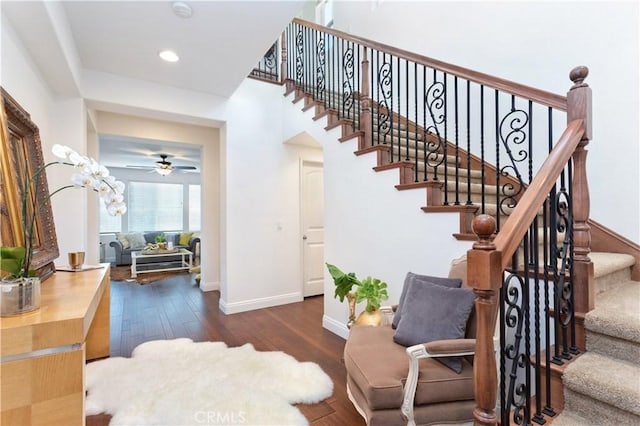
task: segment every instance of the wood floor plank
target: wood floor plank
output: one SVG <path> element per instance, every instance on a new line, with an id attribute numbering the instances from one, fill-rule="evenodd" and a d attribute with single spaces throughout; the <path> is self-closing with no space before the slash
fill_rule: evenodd
<path id="1" fill-rule="evenodd" d="M 129 357 L 136 346 L 150 340 L 187 337 L 197 341 L 223 341 L 231 347 L 251 343 L 258 351 L 282 351 L 301 361 L 317 362 L 334 382 L 334 395 L 318 404 L 297 406 L 313 426 L 363 426 L 365 422 L 353 407 L 346 394 L 346 374 L 342 357 L 344 346 L 344 340 L 323 328 L 322 323 L 324 300 L 322 296 L 309 297 L 302 302 L 225 316 L 219 309 L 219 291 L 202 293 L 195 283 L 192 274 L 180 274 L 173 277 L 143 285 L 132 283 L 111 281 L 111 356 Z M 87 426 L 108 426 L 111 416 L 103 415 L 87 416 Z"/>

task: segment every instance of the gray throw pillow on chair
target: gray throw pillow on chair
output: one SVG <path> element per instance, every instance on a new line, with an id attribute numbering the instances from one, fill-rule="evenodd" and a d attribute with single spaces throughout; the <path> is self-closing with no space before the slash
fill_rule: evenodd
<path id="1" fill-rule="evenodd" d="M 419 275 L 408 271 L 405 280 L 398 304 L 392 323 L 392 328 L 396 329 L 401 318 L 402 307 L 404 303 L 408 286 L 412 283 L 416 282 L 418 285 L 425 282 L 442 286 L 454 288 L 460 288 L 463 280 L 455 278 L 445 278 L 423 275 Z"/>
<path id="2" fill-rule="evenodd" d="M 408 285 L 402 309 L 402 315 L 395 332 L 394 341 L 402 346 L 409 346 L 441 340 L 456 339 L 464 338 L 468 319 L 474 305 L 475 295 L 471 288 L 450 288 L 426 282 L 419 283 L 413 282 Z M 462 361 L 460 357 L 435 358 L 459 374 L 462 368 Z"/>

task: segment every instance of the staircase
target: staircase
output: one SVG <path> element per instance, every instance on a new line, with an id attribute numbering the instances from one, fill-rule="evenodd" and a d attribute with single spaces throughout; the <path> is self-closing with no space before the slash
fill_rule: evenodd
<path id="1" fill-rule="evenodd" d="M 632 281 L 630 275 L 630 267 L 635 264 L 635 259 L 630 255 L 607 253 L 592 253 L 591 257 L 594 264 L 596 288 L 595 309 L 586 314 L 585 321 L 587 350 L 565 369 L 563 377 L 565 403 L 564 410 L 552 424 L 559 426 L 620 425 L 640 425 L 640 282 Z"/>
<path id="2" fill-rule="evenodd" d="M 538 309 L 539 299 L 518 318 L 528 336 L 529 314 L 547 320 L 546 310 L 558 317 L 555 347 L 563 346 L 561 357 L 562 385 L 538 383 L 538 393 L 548 399 L 541 401 L 527 379 L 526 389 L 502 405 L 524 416 L 524 423 L 549 421 L 562 425 L 640 424 L 640 283 L 631 280 L 631 268 L 640 257 L 640 248 L 633 244 L 629 254 L 589 253 L 595 273 L 592 277 L 588 258 L 588 193 L 582 184 L 574 191 L 570 182 L 586 179 L 584 145 L 588 144 L 590 115 L 588 86 L 582 83 L 587 74 L 586 68 L 577 68 L 570 74 L 574 84 L 567 99 L 390 48 L 390 57 L 367 46 L 366 41 L 350 42 L 348 35 L 296 19 L 284 34 L 282 76 L 286 84 L 285 95 L 304 110 L 315 109 L 313 120 L 327 119 L 326 130 L 341 128 L 340 142 L 358 139 L 357 155 L 376 155 L 376 171 L 399 170 L 397 190 L 425 190 L 424 213 L 454 212 L 460 214 L 460 229 L 454 235 L 457 239 L 473 241 L 478 263 L 486 262 L 477 278 L 484 309 L 484 332 L 479 320 L 476 361 L 485 366 L 493 356 L 490 325 L 498 304 L 488 290 L 497 292 L 496 281 L 504 288 L 512 288 L 507 278 L 502 283 L 503 270 L 512 271 L 516 281 L 539 281 L 559 295 L 558 305 Z M 543 106 L 547 121 L 549 153 L 561 166 L 543 164 L 536 173 L 530 157 L 519 158 L 523 134 L 531 140 L 534 131 L 528 123 L 535 101 Z M 484 116 L 484 84 L 492 95 L 495 89 L 495 164 L 485 158 L 485 130 L 472 134 L 470 105 L 480 103 L 480 117 Z M 558 109 L 574 119 L 559 139 L 552 134 L 552 116 Z M 455 111 L 438 105 L 438 90 L 444 87 L 445 100 L 448 80 L 450 89 L 455 82 Z M 484 425 L 496 423 L 490 419 L 495 401 L 477 399 Z M 499 272 L 488 271 L 496 264 L 484 255 L 494 250 L 515 255 L 501 260 Z M 549 191 L 526 199 L 528 186 L 539 190 L 537 172 Z M 514 116 L 527 108 L 517 106 L 517 93 L 523 93 L 529 105 L 525 118 Z M 461 103 L 460 110 L 466 109 L 466 116 L 458 113 L 458 77 L 462 94 L 466 84 L 466 102 Z M 325 46 L 336 43 L 344 36 L 341 53 L 325 53 Z M 480 101 L 471 99 L 470 80 L 480 85 Z M 405 87 L 384 77 L 396 68 Z M 480 214 L 494 217 L 498 232 L 484 219 L 473 222 Z M 589 296 L 595 280 L 595 309 L 589 312 Z M 456 117 L 447 134 L 447 118 L 438 118 L 448 113 Z M 549 360 L 531 364 L 538 375 Z M 511 420 L 509 410 L 497 415 L 505 424 Z M 503 93 L 510 107 L 499 111 Z M 515 400 L 523 397 L 532 402 L 529 408 Z M 534 357 L 529 347 L 517 356 Z M 412 91 L 413 101 L 429 104 L 410 108 Z M 433 79 L 427 83 L 428 67 L 433 67 Z M 422 77 L 425 83 L 419 82 L 418 66 L 423 67 Z M 498 384 L 487 382 L 480 388 L 490 388 Z M 324 73 L 337 70 L 339 75 L 332 77 Z M 566 212 L 575 203 L 577 213 Z M 573 157 L 573 166 L 562 168 Z M 302 39 L 302 34 L 313 38 L 308 42 Z M 409 61 L 418 61 L 414 69 Z M 491 381 L 491 373 L 483 377 Z M 525 286 L 517 290 L 525 293 Z"/>

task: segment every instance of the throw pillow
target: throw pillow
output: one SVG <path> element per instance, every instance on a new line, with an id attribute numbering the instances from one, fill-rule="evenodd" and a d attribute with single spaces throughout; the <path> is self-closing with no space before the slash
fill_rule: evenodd
<path id="1" fill-rule="evenodd" d="M 392 328 L 396 329 L 402 314 L 402 308 L 406 295 L 407 286 L 412 282 L 416 282 L 421 283 L 426 282 L 447 287 L 456 288 L 461 288 L 462 280 L 454 278 L 443 278 L 424 275 L 419 275 L 408 271 L 400 297 L 397 308 L 392 321 Z"/>
<path id="2" fill-rule="evenodd" d="M 127 238 L 126 234 L 122 233 L 116 233 L 116 238 L 120 243 L 121 244 L 123 249 L 127 249 L 130 248 L 130 244 L 128 239 Z"/>
<path id="3" fill-rule="evenodd" d="M 190 239 L 192 238 L 193 234 L 193 232 L 189 233 L 180 233 L 179 240 L 179 245 L 185 245 L 183 246 L 189 245 Z"/>
<path id="4" fill-rule="evenodd" d="M 440 340 L 465 338 L 466 324 L 474 304 L 475 296 L 471 288 L 451 288 L 426 282 L 418 284 L 414 282 L 408 286 L 404 303 L 402 309 L 402 315 L 394 336 L 394 342 L 404 346 L 408 346 Z M 459 374 L 462 368 L 462 361 L 460 357 L 435 358 Z"/>
<path id="5" fill-rule="evenodd" d="M 129 233 L 128 235 L 127 233 L 127 238 L 132 249 L 140 249 L 145 247 L 146 243 L 146 241 L 142 233 Z"/>
<path id="6" fill-rule="evenodd" d="M 158 231 L 154 231 L 152 232 L 148 232 L 144 233 L 144 237 L 147 244 L 151 243 L 152 244 L 156 242 L 155 240 L 156 236 L 160 234 L 162 232 Z"/>

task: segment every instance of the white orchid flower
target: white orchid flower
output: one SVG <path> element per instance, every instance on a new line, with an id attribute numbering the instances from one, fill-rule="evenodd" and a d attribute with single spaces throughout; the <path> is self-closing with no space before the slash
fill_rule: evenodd
<path id="1" fill-rule="evenodd" d="M 77 173 L 73 175 L 72 174 L 71 181 L 72 183 L 77 186 L 88 188 L 93 188 L 95 183 L 95 179 L 90 175 L 89 175 L 82 173 Z"/>
<path id="2" fill-rule="evenodd" d="M 69 155 L 68 160 L 73 164 L 75 168 L 82 169 L 86 168 L 87 167 L 89 163 L 89 159 L 88 158 L 81 155 L 74 151 Z"/>
<path id="3" fill-rule="evenodd" d="M 125 185 L 124 182 L 120 181 L 115 181 L 112 185 L 114 191 L 120 194 L 124 193 L 125 189 Z"/>
<path id="4" fill-rule="evenodd" d="M 125 204 L 123 203 L 118 203 L 114 204 L 106 204 L 106 207 L 109 214 L 113 216 L 120 216 L 126 213 L 127 209 Z"/>
<path id="5" fill-rule="evenodd" d="M 67 146 L 62 145 L 58 144 L 54 144 L 52 148 L 52 153 L 57 157 L 62 160 L 68 160 L 71 154 L 76 152 L 74 150 Z"/>
<path id="6" fill-rule="evenodd" d="M 97 181 L 97 186 L 93 188 L 98 192 L 101 198 L 105 198 L 107 196 L 112 192 L 112 188 L 110 185 L 103 181 Z"/>
<path id="7" fill-rule="evenodd" d="M 105 194 L 105 195 L 101 197 L 105 202 L 107 204 L 118 204 L 123 202 L 124 200 L 124 196 L 120 193 L 116 193 L 112 191 Z"/>

